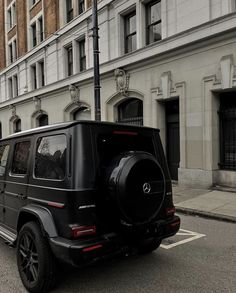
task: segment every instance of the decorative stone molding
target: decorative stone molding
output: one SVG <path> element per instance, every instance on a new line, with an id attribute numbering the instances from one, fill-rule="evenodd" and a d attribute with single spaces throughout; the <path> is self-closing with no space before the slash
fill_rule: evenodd
<path id="1" fill-rule="evenodd" d="M 166 72 L 162 73 L 161 78 L 161 89 L 159 89 L 160 94 L 162 94 L 162 98 L 165 99 L 166 99 L 170 98 L 170 94 L 172 89 L 172 75 L 171 71 Z"/>
<path id="2" fill-rule="evenodd" d="M 40 111 L 41 109 L 41 99 L 37 97 L 33 97 L 33 100 L 35 105 L 35 109 L 36 111 Z"/>
<path id="3" fill-rule="evenodd" d="M 19 117 L 16 113 L 16 108 L 14 104 L 10 104 L 12 105 L 9 105 L 9 109 L 11 112 L 11 116 L 9 120 L 9 126 L 10 134 L 14 133 L 14 125 L 17 120 L 20 119 Z"/>
<path id="4" fill-rule="evenodd" d="M 14 104 L 10 104 L 12 105 L 9 105 L 9 109 L 12 113 L 11 114 L 11 120 L 12 118 L 13 117 L 17 116 L 16 113 L 16 108 Z"/>
<path id="5" fill-rule="evenodd" d="M 232 88 L 233 84 L 233 79 L 235 71 L 234 61 L 233 59 L 233 55 L 226 55 L 228 56 L 223 56 L 220 61 L 220 74 L 222 89 Z"/>
<path id="6" fill-rule="evenodd" d="M 78 104 L 79 102 L 80 95 L 80 91 L 79 87 L 76 86 L 72 84 L 70 86 L 69 84 L 69 89 L 72 102 Z"/>
<path id="7" fill-rule="evenodd" d="M 129 86 L 129 81 L 130 75 L 125 72 L 127 71 L 117 68 L 119 69 L 115 69 L 114 73 L 116 81 L 116 88 L 117 92 L 118 92 L 124 95 L 124 96 L 128 96 Z"/>

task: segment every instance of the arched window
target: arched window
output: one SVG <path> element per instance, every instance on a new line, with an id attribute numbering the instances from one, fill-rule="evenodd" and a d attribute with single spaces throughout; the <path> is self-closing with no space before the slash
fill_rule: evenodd
<path id="1" fill-rule="evenodd" d="M 143 102 L 140 100 L 136 98 L 131 98 L 122 102 L 118 107 L 118 122 L 123 123 L 137 125 L 143 125 Z"/>
<path id="2" fill-rule="evenodd" d="M 81 107 L 73 113 L 73 120 L 91 120 L 91 110 L 87 107 Z"/>
<path id="3" fill-rule="evenodd" d="M 48 125 L 48 115 L 45 114 L 41 115 L 38 119 L 38 126 L 44 126 Z"/>
<path id="4" fill-rule="evenodd" d="M 14 132 L 16 133 L 17 132 L 21 132 L 21 119 L 17 119 L 14 123 Z"/>

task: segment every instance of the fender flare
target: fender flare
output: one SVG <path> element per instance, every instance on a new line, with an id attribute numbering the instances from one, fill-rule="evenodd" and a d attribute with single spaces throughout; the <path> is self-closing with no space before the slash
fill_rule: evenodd
<path id="1" fill-rule="evenodd" d="M 51 212 L 45 207 L 43 207 L 35 204 L 32 204 L 25 206 L 21 209 L 18 217 L 17 226 L 17 230 L 19 233 L 20 222 L 21 224 L 21 219 L 26 216 L 27 218 L 27 214 L 33 216 L 37 218 L 43 229 L 47 234 L 50 238 L 59 236 L 58 235 L 57 231 Z"/>

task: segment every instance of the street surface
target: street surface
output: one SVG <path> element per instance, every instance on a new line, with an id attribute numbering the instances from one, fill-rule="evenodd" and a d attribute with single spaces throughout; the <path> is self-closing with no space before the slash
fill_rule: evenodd
<path id="1" fill-rule="evenodd" d="M 235 292 L 236 284 L 236 225 L 234 224 L 194 217 L 181 215 L 182 225 L 179 235 L 163 242 L 163 246 L 153 253 L 145 256 L 133 256 L 110 260 L 82 269 L 70 270 L 64 268 L 61 273 L 60 282 L 57 287 L 53 292 L 63 293 L 88 292 L 98 292 L 102 293 L 113 292 L 121 293 L 134 292 L 158 292 L 162 293 L 169 292 L 182 292 L 221 293 L 226 292 L 231 293 Z M 10 248 L 0 241 L 0 293 L 18 293 L 25 292 L 18 275 L 16 264 L 15 249 Z"/>

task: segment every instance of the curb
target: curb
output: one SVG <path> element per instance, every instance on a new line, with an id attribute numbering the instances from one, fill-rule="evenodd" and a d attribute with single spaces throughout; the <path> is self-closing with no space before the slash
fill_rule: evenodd
<path id="1" fill-rule="evenodd" d="M 176 205 L 176 212 L 177 212 L 188 215 L 192 215 L 215 220 L 227 222 L 232 223 L 236 223 L 236 217 L 226 215 L 218 214 L 210 212 L 200 211 L 202 210 L 197 210 L 189 208 L 177 207 Z"/>

